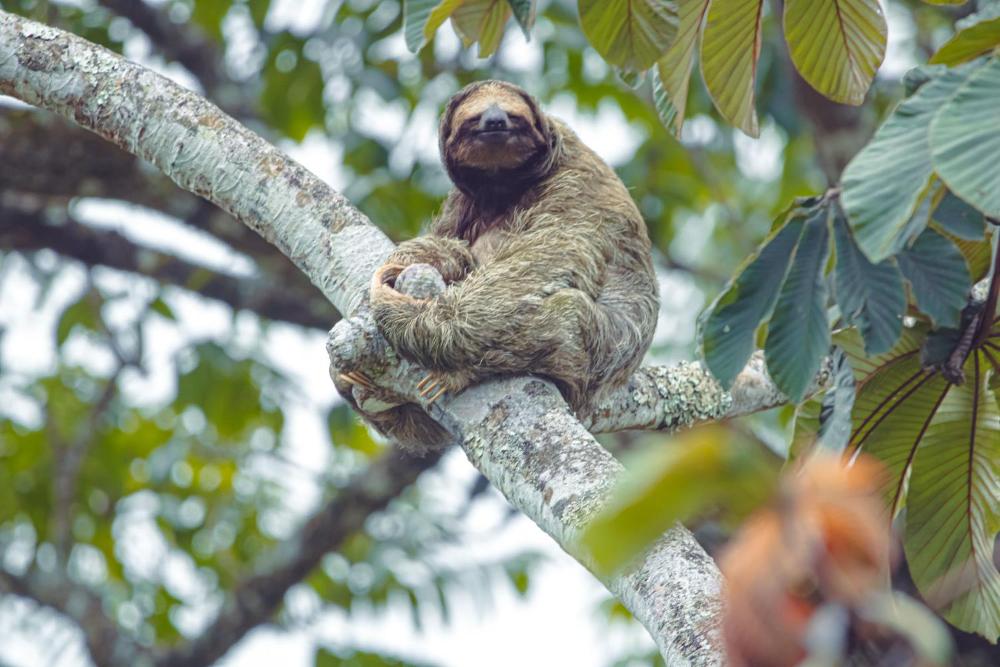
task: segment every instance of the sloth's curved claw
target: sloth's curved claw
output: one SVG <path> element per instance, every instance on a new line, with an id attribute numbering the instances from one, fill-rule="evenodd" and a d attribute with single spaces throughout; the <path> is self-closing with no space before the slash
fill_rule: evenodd
<path id="1" fill-rule="evenodd" d="M 359 371 L 348 371 L 350 372 L 339 373 L 339 378 L 345 382 L 353 385 L 360 386 L 366 389 L 373 390 L 376 388 L 374 382 L 363 373 Z"/>

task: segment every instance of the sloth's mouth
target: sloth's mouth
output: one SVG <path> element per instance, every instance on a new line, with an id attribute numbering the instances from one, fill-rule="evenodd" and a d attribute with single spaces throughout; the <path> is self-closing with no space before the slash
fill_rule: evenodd
<path id="1" fill-rule="evenodd" d="M 509 129 L 503 129 L 477 130 L 475 135 L 477 139 L 485 143 L 495 144 L 504 143 L 514 136 L 516 130 Z"/>

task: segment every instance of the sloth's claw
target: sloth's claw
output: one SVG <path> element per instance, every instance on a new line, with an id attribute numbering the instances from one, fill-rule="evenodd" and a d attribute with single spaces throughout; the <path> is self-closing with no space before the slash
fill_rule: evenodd
<path id="1" fill-rule="evenodd" d="M 428 399 L 428 404 L 432 404 L 436 402 L 442 395 L 446 393 L 447 387 L 442 385 L 435 394 Z"/>
<path id="2" fill-rule="evenodd" d="M 363 387 L 370 390 L 375 390 L 375 383 L 363 373 L 359 371 L 350 371 L 339 374 L 340 379 L 350 384 Z"/>

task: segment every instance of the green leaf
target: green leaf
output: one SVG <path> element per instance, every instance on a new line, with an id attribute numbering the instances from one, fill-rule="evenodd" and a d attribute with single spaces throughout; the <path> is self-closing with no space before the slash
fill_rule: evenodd
<path id="1" fill-rule="evenodd" d="M 503 29 L 512 12 L 511 7 L 506 0 L 462 0 L 451 15 L 452 24 L 466 47 L 478 42 L 478 56 L 482 59 L 493 54 L 498 47 L 503 34 Z"/>
<path id="2" fill-rule="evenodd" d="M 864 339 L 866 351 L 870 354 L 878 354 L 889 351 L 898 339 L 902 329 L 902 318 L 906 311 L 906 296 L 901 274 L 894 260 L 889 259 L 873 265 L 856 245 L 844 218 L 837 214 L 834 224 L 834 234 L 836 245 L 835 294 L 845 321 L 858 327 Z"/>
<path id="3" fill-rule="evenodd" d="M 853 371 L 848 357 L 840 347 L 834 349 L 832 357 L 833 371 L 832 385 L 825 393 L 818 416 L 819 428 L 817 434 L 817 443 L 825 448 L 838 452 L 843 451 L 849 443 L 852 429 L 852 412 L 856 394 L 856 385 Z"/>
<path id="4" fill-rule="evenodd" d="M 666 54 L 657 62 L 654 77 L 654 87 L 658 78 L 664 94 L 662 101 L 656 100 L 656 107 L 665 126 L 679 137 L 684 121 L 694 56 L 697 43 L 709 4 L 709 0 L 679 0 L 679 26 L 676 38 Z M 667 103 L 675 110 L 674 116 L 664 112 Z"/>
<path id="5" fill-rule="evenodd" d="M 462 2 L 462 0 L 405 0 L 403 10 L 404 34 L 407 47 L 411 52 L 416 53 L 431 39 L 437 30 Z"/>
<path id="6" fill-rule="evenodd" d="M 934 414 L 935 407 L 949 385 L 941 375 L 924 369 L 921 364 L 920 351 L 926 332 L 926 326 L 919 329 L 907 329 L 894 349 L 882 355 L 869 356 L 863 352 L 859 335 L 853 331 L 839 333 L 833 340 L 849 354 L 859 388 L 853 411 L 853 429 L 849 446 L 855 451 L 862 451 L 880 460 L 887 470 L 887 478 L 884 491 L 892 516 L 896 515 L 905 503 L 908 474 L 922 437 Z"/>
<path id="7" fill-rule="evenodd" d="M 967 383 L 946 390 L 923 437 L 913 465 L 908 494 L 904 547 L 911 574 L 925 600 L 955 626 L 963 630 L 980 634 L 995 643 L 1000 635 L 1000 574 L 993 560 L 994 544 L 1000 525 L 1000 409 L 987 384 L 988 364 L 983 353 L 973 353 L 965 366 Z"/>
<path id="8" fill-rule="evenodd" d="M 985 233 L 985 220 L 983 214 L 960 199 L 950 192 L 947 192 L 933 214 L 933 220 L 939 224 L 947 231 L 961 239 L 974 241 L 983 240 Z"/>
<path id="9" fill-rule="evenodd" d="M 345 649 L 334 651 L 323 648 L 318 648 L 314 657 L 314 667 L 427 667 L 426 663 L 413 662 L 379 653 L 368 651 Z"/>
<path id="10" fill-rule="evenodd" d="M 628 70 L 639 71 L 647 69 L 666 52 L 677 34 L 678 20 L 676 4 L 670 0 L 577 0 L 581 27 L 589 42 L 608 63 Z"/>
<path id="11" fill-rule="evenodd" d="M 948 72 L 926 83 L 911 97 L 903 101 L 877 131 L 873 139 L 847 165 L 842 178 L 842 204 L 854 231 L 857 242 L 870 260 L 877 263 L 891 256 L 898 248 L 901 234 L 927 192 L 932 180 L 931 150 L 928 127 L 934 115 L 957 91 L 968 75 L 968 68 Z"/>
<path id="12" fill-rule="evenodd" d="M 786 0 L 784 14 L 784 30 L 792 61 L 805 80 L 820 93 L 839 103 L 861 105 L 877 71 L 884 58 L 887 40 L 887 23 L 877 0 Z"/>
<path id="13" fill-rule="evenodd" d="M 826 317 L 827 289 L 823 276 L 829 252 L 828 207 L 819 207 L 806 222 L 791 265 L 781 290 L 768 326 L 768 333 L 765 345 L 765 354 L 768 370 L 778 387 L 795 403 L 802 400 L 820 368 L 823 358 L 830 350 L 830 328 Z"/>
<path id="14" fill-rule="evenodd" d="M 938 327 L 954 327 L 958 325 L 961 311 L 966 303 L 968 293 L 971 288 L 971 279 L 964 257 L 952 241 L 929 228 L 915 240 L 912 246 L 899 253 L 896 258 L 902 273 L 909 283 L 919 308 L 933 319 Z"/>
<path id="15" fill-rule="evenodd" d="M 526 38 L 530 40 L 530 32 L 534 24 L 536 15 L 535 12 L 535 0 L 507 0 L 511 7 L 515 19 L 521 28 Z"/>
<path id="16" fill-rule="evenodd" d="M 763 8 L 763 0 L 713 0 L 709 7 L 701 45 L 701 70 L 706 85 L 715 105 L 726 120 L 750 136 L 759 137 L 759 126 L 755 106 L 754 88 L 761 45 L 761 32 Z"/>
<path id="17" fill-rule="evenodd" d="M 946 42 L 939 49 L 928 61 L 933 64 L 954 65 L 974 59 L 996 49 L 1000 44 L 1000 7 L 991 7 L 970 16 L 956 24 L 957 32 Z"/>
<path id="18" fill-rule="evenodd" d="M 723 429 L 701 429 L 689 433 L 671 447 L 650 447 L 636 455 L 626 466 L 627 471 L 617 486 L 609 504 L 587 529 L 582 539 L 583 545 L 592 556 L 599 572 L 609 573 L 621 568 L 678 521 L 691 517 L 712 506 L 738 504 L 747 512 L 766 498 L 775 481 L 775 472 L 756 448 L 737 445 Z"/>
<path id="19" fill-rule="evenodd" d="M 997 157 L 1000 153 L 1000 82 L 1000 60 L 994 59 L 972 73 L 961 87 L 944 106 L 930 125 L 930 143 L 934 167 L 951 192 L 990 217 L 1000 218 L 1000 171 L 996 167 Z"/>
<path id="20" fill-rule="evenodd" d="M 167 319 L 173 321 L 177 321 L 176 316 L 170 306 L 166 303 L 162 297 L 158 297 L 149 304 L 149 309 Z"/>
<path id="21" fill-rule="evenodd" d="M 79 328 L 92 332 L 100 332 L 102 328 L 100 312 L 103 300 L 98 292 L 92 290 L 87 292 L 82 298 L 65 309 L 58 322 L 56 329 L 56 340 L 57 346 L 61 346 L 67 340 L 74 329 Z"/>
<path id="22" fill-rule="evenodd" d="M 786 222 L 766 239 L 758 253 L 750 258 L 737 272 L 736 276 L 706 312 L 707 316 L 701 329 L 701 350 L 708 367 L 723 386 L 728 387 L 746 364 L 755 348 L 754 332 L 763 320 L 770 316 L 801 233 L 807 212 L 797 209 L 790 213 Z"/>

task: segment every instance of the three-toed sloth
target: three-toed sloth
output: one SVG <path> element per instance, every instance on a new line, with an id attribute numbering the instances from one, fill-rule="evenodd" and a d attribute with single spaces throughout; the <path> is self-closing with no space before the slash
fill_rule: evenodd
<path id="1" fill-rule="evenodd" d="M 428 391 L 458 391 L 479 380 L 501 374 L 533 374 L 552 380 L 574 410 L 586 409 L 606 390 L 626 381 L 648 349 L 658 314 L 658 291 L 645 224 L 626 188 L 611 168 L 560 121 L 544 114 L 534 99 L 517 86 L 502 81 L 484 81 L 469 85 L 451 99 L 440 122 L 439 143 L 445 167 L 455 187 L 424 235 L 400 244 L 376 275 L 370 297 L 371 313 L 382 333 L 399 354 L 431 372 Z M 447 435 L 417 405 L 405 405 L 368 417 L 380 430 L 411 450 L 424 451 L 447 442 Z M 420 262 L 435 266 L 448 285 L 441 294 L 426 301 L 396 292 L 392 283 L 403 267 Z M 339 388 L 349 397 L 351 388 L 341 380 Z"/>

